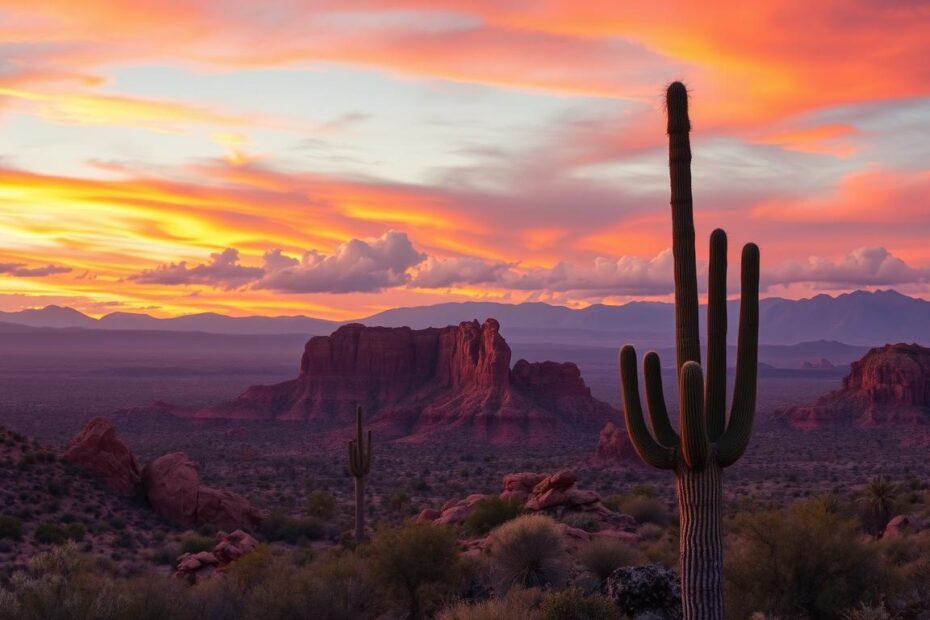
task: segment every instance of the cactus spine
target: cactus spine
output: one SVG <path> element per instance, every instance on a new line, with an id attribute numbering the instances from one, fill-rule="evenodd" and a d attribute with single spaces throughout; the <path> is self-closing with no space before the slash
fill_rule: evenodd
<path id="1" fill-rule="evenodd" d="M 361 543 L 365 538 L 364 478 L 370 473 L 372 448 L 372 433 L 370 429 L 367 434 L 367 447 L 363 436 L 362 423 L 362 407 L 357 405 L 356 414 L 356 439 L 350 440 L 348 444 L 348 452 L 350 472 L 354 479 L 355 497 L 355 541 Z"/>
<path id="2" fill-rule="evenodd" d="M 644 359 L 645 388 L 654 437 L 645 423 L 640 399 L 635 350 L 627 344 L 620 351 L 620 370 L 627 431 L 636 450 L 646 464 L 675 472 L 680 519 L 680 567 L 684 619 L 689 620 L 723 619 L 723 547 L 721 524 L 721 470 L 737 461 L 748 446 L 755 411 L 758 344 L 759 251 L 755 244 L 746 244 L 742 250 L 740 316 L 734 394 L 729 419 L 726 415 L 726 300 L 727 240 L 724 230 L 714 230 L 710 239 L 706 384 L 700 361 L 697 285 L 691 186 L 688 96 L 684 85 L 677 81 L 668 87 L 667 101 L 675 289 L 677 362 L 679 397 L 680 435 L 671 427 L 663 395 L 659 357 L 652 351 Z"/>

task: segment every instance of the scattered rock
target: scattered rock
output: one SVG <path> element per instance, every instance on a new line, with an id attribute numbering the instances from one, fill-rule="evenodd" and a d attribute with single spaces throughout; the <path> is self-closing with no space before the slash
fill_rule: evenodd
<path id="1" fill-rule="evenodd" d="M 619 568 L 607 579 L 604 587 L 607 595 L 621 612 L 634 619 L 648 617 L 666 619 L 678 619 L 682 617 L 681 591 L 679 579 L 676 573 L 658 565 Z"/>
<path id="2" fill-rule="evenodd" d="M 892 518 L 887 524 L 882 535 L 882 539 L 891 539 L 898 538 L 909 533 L 913 528 L 912 520 L 910 516 L 901 514 Z"/>
<path id="3" fill-rule="evenodd" d="M 221 531 L 217 535 L 218 543 L 211 552 L 186 553 L 177 558 L 175 566 L 175 576 L 179 578 L 185 578 L 193 582 L 200 581 L 222 571 L 231 563 L 254 550 L 258 545 L 257 540 L 242 530 L 237 530 L 229 534 Z"/>
<path id="4" fill-rule="evenodd" d="M 86 423 L 79 433 L 68 443 L 62 458 L 67 461 L 76 465 L 104 481 L 108 488 L 123 495 L 132 496 L 138 491 L 141 480 L 140 468 L 131 450 L 117 437 L 113 424 L 104 417 L 94 417 Z"/>

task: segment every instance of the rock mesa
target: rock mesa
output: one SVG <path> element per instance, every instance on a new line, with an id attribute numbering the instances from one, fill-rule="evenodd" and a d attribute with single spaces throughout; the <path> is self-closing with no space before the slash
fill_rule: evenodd
<path id="1" fill-rule="evenodd" d="M 496 444 L 544 444 L 576 433 L 595 433 L 617 411 L 592 396 L 575 364 L 550 362 L 532 363 L 521 359 L 511 368 L 511 352 L 495 319 L 489 319 L 483 324 L 473 321 L 447 327 L 423 329 L 372 327 L 356 324 L 344 325 L 331 335 L 312 338 L 306 343 L 297 379 L 275 385 L 250 387 L 235 400 L 198 411 L 198 418 L 303 420 L 314 422 L 319 428 L 350 425 L 356 404 L 363 405 L 369 423 L 389 437 L 415 442 L 437 436 Z"/>
<path id="2" fill-rule="evenodd" d="M 925 425 L 930 421 L 930 349 L 914 344 L 890 344 L 870 350 L 863 358 L 851 364 L 850 373 L 844 378 L 842 388 L 820 398 L 812 405 L 792 408 L 781 413 L 793 427 L 803 429 L 814 429 L 838 425 L 850 425 L 861 427 Z"/>

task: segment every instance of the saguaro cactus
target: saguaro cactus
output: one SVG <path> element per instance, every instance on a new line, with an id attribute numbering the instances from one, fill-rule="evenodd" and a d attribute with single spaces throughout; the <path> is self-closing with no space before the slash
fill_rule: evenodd
<path id="1" fill-rule="evenodd" d="M 728 421 L 726 414 L 726 298 L 727 240 L 724 230 L 714 230 L 710 239 L 706 387 L 700 360 L 697 287 L 691 186 L 688 97 L 685 86 L 677 81 L 668 87 L 667 100 L 676 316 L 676 345 L 679 395 L 680 435 L 671 426 L 663 394 L 659 357 L 652 351 L 643 358 L 646 393 L 654 437 L 645 424 L 639 393 L 636 352 L 629 344 L 620 350 L 620 367 L 626 426 L 634 448 L 646 464 L 675 471 L 680 521 L 680 568 L 684 620 L 723 619 L 723 551 L 721 525 L 721 470 L 737 461 L 748 445 L 755 410 L 758 346 L 759 249 L 753 243 L 743 246 L 740 318 L 734 396 Z"/>
<path id="2" fill-rule="evenodd" d="M 364 493 L 364 478 L 370 473 L 372 448 L 372 433 L 369 429 L 367 436 L 367 448 L 364 440 L 362 428 L 362 407 L 358 406 L 356 412 L 356 439 L 350 440 L 348 444 L 348 452 L 350 472 L 354 479 L 355 497 L 355 536 L 356 542 L 362 542 L 365 538 L 364 522 L 365 518 Z"/>

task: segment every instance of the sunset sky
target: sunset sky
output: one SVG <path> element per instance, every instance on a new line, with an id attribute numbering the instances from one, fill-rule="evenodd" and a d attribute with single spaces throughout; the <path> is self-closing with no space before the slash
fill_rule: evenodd
<path id="1" fill-rule="evenodd" d="M 764 294 L 796 297 L 882 287 L 930 299 L 930 2 L 847 0 L 761 2 L 447 1 L 55 0 L 0 0 L 0 311 L 61 303 L 96 316 L 115 311 L 143 311 L 160 317 L 211 310 L 228 314 L 302 314 L 335 319 L 361 317 L 390 307 L 476 299 L 515 302 L 537 300 L 572 306 L 668 298 L 672 283 L 667 165 L 661 94 L 670 80 L 684 80 L 692 94 L 695 205 L 699 260 L 706 259 L 706 237 L 717 226 L 730 233 L 730 265 L 738 265 L 738 246 L 753 240 L 762 248 Z"/>

